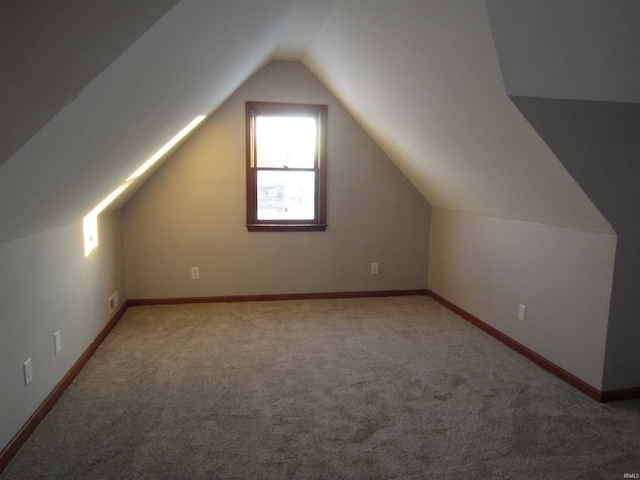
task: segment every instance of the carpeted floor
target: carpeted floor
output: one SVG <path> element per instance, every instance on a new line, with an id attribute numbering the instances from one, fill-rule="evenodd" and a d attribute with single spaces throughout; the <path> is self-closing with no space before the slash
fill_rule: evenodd
<path id="1" fill-rule="evenodd" d="M 404 297 L 131 307 L 91 360 L 0 477 L 2 479 L 423 479 L 622 479 L 625 473 L 640 473 L 640 400 L 598 404 L 426 297 Z"/>

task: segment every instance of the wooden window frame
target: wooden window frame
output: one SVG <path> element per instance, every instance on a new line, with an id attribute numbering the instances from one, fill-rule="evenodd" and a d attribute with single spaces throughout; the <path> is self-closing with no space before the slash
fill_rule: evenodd
<path id="1" fill-rule="evenodd" d="M 263 231 L 280 232 L 309 231 L 325 231 L 327 224 L 326 198 L 327 182 L 327 123 L 328 109 L 327 105 L 302 104 L 246 101 L 246 205 L 247 229 L 251 232 Z M 255 138 L 255 117 L 267 114 L 282 116 L 293 116 L 308 115 L 316 118 L 317 132 L 316 156 L 314 165 L 315 179 L 314 220 L 258 220 L 257 204 L 258 200 L 257 174 L 260 169 L 256 164 L 257 148 Z"/>

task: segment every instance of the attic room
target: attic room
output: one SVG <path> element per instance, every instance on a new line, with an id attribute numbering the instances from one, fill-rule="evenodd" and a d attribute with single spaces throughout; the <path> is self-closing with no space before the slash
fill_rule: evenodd
<path id="1" fill-rule="evenodd" d="M 118 0 L 109 2 L 4 0 L 0 5 L 2 47 L 0 167 L 0 431 L 4 467 L 37 425 L 52 394 L 58 395 L 130 306 L 193 299 L 396 294 L 427 295 L 560 377 L 592 402 L 637 398 L 640 391 L 640 322 L 633 305 L 640 278 L 640 198 L 637 193 L 640 147 L 640 5 L 635 0 L 553 1 L 523 0 L 412 1 L 310 0 L 236 1 Z M 328 105 L 327 227 L 325 232 L 247 232 L 245 103 L 249 101 Z M 98 244 L 85 256 L 84 218 L 125 183 L 121 194 L 96 214 Z M 140 176 L 131 175 L 198 115 L 206 117 Z"/>

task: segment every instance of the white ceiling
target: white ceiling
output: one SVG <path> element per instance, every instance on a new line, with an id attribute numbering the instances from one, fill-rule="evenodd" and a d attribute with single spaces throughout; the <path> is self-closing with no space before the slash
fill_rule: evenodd
<path id="1" fill-rule="evenodd" d="M 121 35 L 116 26 L 103 32 L 114 45 L 131 44 L 113 59 L 115 49 L 94 52 L 108 65 L 96 76 L 67 73 L 69 80 L 82 83 L 75 97 L 54 104 L 57 112 L 40 128 L 26 122 L 19 138 L 26 138 L 17 151 L 0 166 L 0 243 L 80 219 L 198 113 L 211 114 L 241 84 L 271 59 L 302 60 L 332 91 L 434 206 L 515 219 L 599 231 L 612 231 L 610 226 L 514 107 L 506 96 L 484 2 L 477 0 L 397 1 L 354 0 L 332 1 L 308 0 L 183 0 L 142 35 Z M 82 45 L 74 43 L 77 34 L 69 28 L 69 38 L 53 47 L 59 56 L 66 43 L 81 46 L 70 55 L 88 55 Z M 7 43 L 15 58 L 29 57 L 32 53 L 17 41 Z M 14 78 L 29 78 L 29 70 L 18 65 Z M 159 10 L 139 11 L 140 16 L 153 21 Z M 139 34 L 143 18 L 130 30 Z M 30 16 L 14 19 L 30 25 Z M 70 14 L 66 20 L 70 24 L 77 20 Z"/>
<path id="2" fill-rule="evenodd" d="M 138 38 L 167 12 L 179 0 L 111 0 L 100 4 L 83 0 L 58 0 L 54 2 L 45 2 L 38 0 L 1 0 L 0 6 L 0 63 L 2 70 L 0 77 L 0 165 L 42 127 L 66 104 L 74 100 L 87 84 L 98 75 Z"/>
<path id="3" fill-rule="evenodd" d="M 507 218 L 593 230 L 610 231 L 610 227 L 559 162 L 509 100 L 505 93 L 484 2 L 478 1 L 389 1 L 352 0 L 338 4 L 303 60 L 343 103 L 434 206 Z"/>
<path id="4" fill-rule="evenodd" d="M 538 0 L 532 1 L 486 0 L 487 7 L 508 94 L 512 95 L 564 99 L 640 103 L 640 3 L 636 0 Z"/>

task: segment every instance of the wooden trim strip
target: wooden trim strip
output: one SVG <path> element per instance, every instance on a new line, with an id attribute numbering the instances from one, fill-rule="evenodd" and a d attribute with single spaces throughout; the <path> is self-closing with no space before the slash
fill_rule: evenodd
<path id="1" fill-rule="evenodd" d="M 61 396 L 80 372 L 84 366 L 120 319 L 124 314 L 129 305 L 127 301 L 125 301 L 105 326 L 94 340 L 36 410 L 13 438 L 0 453 L 0 473 L 4 470 L 21 447 Z"/>
<path id="2" fill-rule="evenodd" d="M 417 289 L 413 290 L 395 290 L 373 291 L 335 292 L 313 293 L 275 294 L 253 295 L 227 296 L 192 297 L 166 298 L 152 298 L 132 299 L 128 301 L 128 306 L 159 305 L 173 305 L 193 303 L 220 303 L 262 301 L 299 300 L 308 299 L 324 299 L 347 298 L 381 297 L 398 296 L 425 295 L 428 294 L 426 289 Z"/>
<path id="3" fill-rule="evenodd" d="M 285 224 L 247 224 L 247 228 L 249 232 L 286 232 L 309 231 L 325 231 L 328 225 L 324 224 L 304 224 L 289 223 Z"/>
<path id="4" fill-rule="evenodd" d="M 606 394 L 595 388 L 533 351 L 491 326 L 447 300 L 429 289 L 427 294 L 447 308 L 506 345 L 564 381 L 599 402 L 609 401 L 610 400 Z"/>

